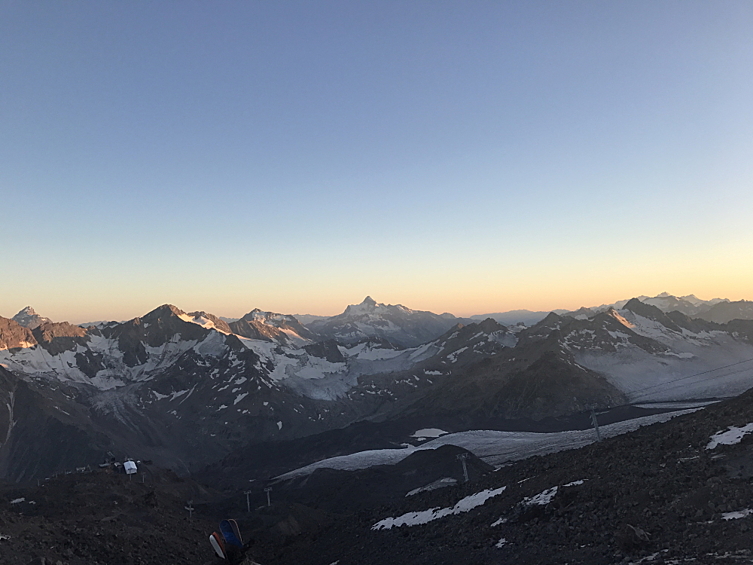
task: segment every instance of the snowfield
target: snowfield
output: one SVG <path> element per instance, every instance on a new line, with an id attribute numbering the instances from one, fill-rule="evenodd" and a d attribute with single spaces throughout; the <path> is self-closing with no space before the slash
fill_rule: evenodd
<path id="1" fill-rule="evenodd" d="M 529 432 L 512 432 L 481 430 L 447 434 L 417 447 L 407 447 L 400 449 L 369 450 L 322 460 L 278 476 L 275 480 L 285 480 L 299 476 L 305 476 L 320 468 L 326 468 L 352 471 L 379 465 L 394 465 L 418 450 L 435 449 L 444 445 L 454 445 L 464 448 L 491 465 L 499 466 L 507 462 L 569 449 L 576 449 L 597 441 L 594 429 L 547 433 Z M 674 417 L 693 412 L 696 408 L 638 418 L 599 427 L 603 438 L 611 437 L 632 431 L 644 426 L 666 421 Z"/>

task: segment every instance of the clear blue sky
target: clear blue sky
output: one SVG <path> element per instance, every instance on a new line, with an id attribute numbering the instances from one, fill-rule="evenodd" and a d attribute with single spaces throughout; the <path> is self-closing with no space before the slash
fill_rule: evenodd
<path id="1" fill-rule="evenodd" d="M 289 313 L 334 314 L 368 294 L 379 301 L 462 315 L 514 309 L 573 308 L 658 292 L 753 299 L 753 1 L 442 2 L 80 1 L 0 0 L 0 266 L 0 316 L 11 316 L 27 303 L 54 319 L 85 320 L 136 317 L 164 302 L 236 317 L 256 307 Z"/>

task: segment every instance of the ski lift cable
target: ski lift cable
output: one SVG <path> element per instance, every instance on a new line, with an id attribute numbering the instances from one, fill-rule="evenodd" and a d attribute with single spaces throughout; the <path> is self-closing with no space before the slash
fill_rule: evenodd
<path id="1" fill-rule="evenodd" d="M 713 373 L 720 370 L 729 368 L 752 362 L 753 358 L 744 360 L 704 371 L 681 377 L 646 387 L 637 392 L 643 393 L 634 398 L 639 398 L 646 395 L 648 391 L 658 388 L 666 387 L 666 386 L 693 378 Z M 713 378 L 721 378 L 742 372 L 741 370 L 737 372 L 729 373 L 721 375 L 717 375 Z"/>
<path id="2" fill-rule="evenodd" d="M 667 388 L 662 390 L 670 390 L 683 385 L 680 381 L 686 379 L 681 379 L 665 382 L 660 386 L 667 386 Z M 720 379 L 743 373 L 746 373 L 750 371 L 750 369 L 743 369 L 734 371 L 719 375 L 714 376 L 715 379 Z M 640 398 L 647 395 L 645 393 L 637 396 L 636 398 Z"/>
<path id="3" fill-rule="evenodd" d="M 753 358 L 745 360 L 718 367 L 697 373 L 683 376 L 678 378 L 653 385 L 637 390 L 637 395 L 633 397 L 630 402 L 613 406 L 609 406 L 606 411 L 612 410 L 618 408 L 629 407 L 641 402 L 641 399 L 647 396 L 649 391 L 665 388 L 667 391 L 677 387 L 677 383 L 693 378 L 716 372 L 725 369 L 751 362 Z M 749 369 L 742 369 L 742 370 L 730 372 L 720 375 L 715 375 L 714 378 L 719 379 L 727 377 L 747 371 Z M 696 400 L 722 400 L 732 398 L 737 395 L 727 396 L 699 399 Z M 596 413 L 600 415 L 606 412 L 603 410 Z"/>

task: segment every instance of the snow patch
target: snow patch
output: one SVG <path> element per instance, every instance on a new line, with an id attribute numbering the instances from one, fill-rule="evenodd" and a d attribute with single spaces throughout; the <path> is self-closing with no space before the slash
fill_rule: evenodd
<path id="1" fill-rule="evenodd" d="M 409 497 L 422 492 L 427 492 L 450 486 L 457 484 L 457 480 L 450 477 L 446 477 L 433 482 L 429 484 L 410 491 L 404 496 Z"/>
<path id="2" fill-rule="evenodd" d="M 446 431 L 436 428 L 429 428 L 425 429 L 420 429 L 413 433 L 410 437 L 422 439 L 431 438 L 437 438 L 448 433 Z"/>
<path id="3" fill-rule="evenodd" d="M 539 505 L 544 506 L 550 503 L 553 498 L 557 494 L 559 487 L 555 486 L 540 493 L 532 497 L 527 497 L 523 499 L 522 504 L 529 506 Z"/>
<path id="4" fill-rule="evenodd" d="M 469 348 L 467 346 L 459 349 L 448 355 L 447 354 L 447 359 L 452 363 L 456 363 L 458 359 L 458 355 L 459 355 L 463 352 Z"/>
<path id="5" fill-rule="evenodd" d="M 739 443 L 745 435 L 753 432 L 753 423 L 750 423 L 741 428 L 731 427 L 725 431 L 718 432 L 711 437 L 709 442 L 706 447 L 707 450 L 712 450 L 721 445 L 733 445 Z"/>
<path id="6" fill-rule="evenodd" d="M 722 515 L 722 519 L 727 520 L 738 519 L 746 517 L 753 514 L 753 509 L 745 509 L 742 510 L 724 513 Z"/>
<path id="7" fill-rule="evenodd" d="M 489 499 L 502 493 L 507 488 L 503 486 L 497 489 L 488 489 L 469 496 L 462 499 L 451 508 L 434 508 L 422 511 L 414 512 L 410 512 L 394 518 L 390 517 L 380 521 L 372 526 L 371 530 L 390 529 L 393 527 L 410 526 L 419 525 L 448 516 L 467 512 L 475 508 L 484 504 Z"/>
<path id="8" fill-rule="evenodd" d="M 508 518 L 504 517 L 503 517 L 501 518 L 500 518 L 490 525 L 490 527 L 495 527 L 504 524 L 508 522 Z"/>
<path id="9" fill-rule="evenodd" d="M 189 392 L 189 391 L 190 390 L 186 389 L 181 391 L 173 392 L 170 396 L 170 401 L 172 401 L 181 396 Z"/>

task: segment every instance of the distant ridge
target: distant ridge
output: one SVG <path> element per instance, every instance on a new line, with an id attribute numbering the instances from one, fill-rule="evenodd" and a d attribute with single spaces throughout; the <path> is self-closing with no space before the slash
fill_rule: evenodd
<path id="1" fill-rule="evenodd" d="M 544 319 L 551 311 L 532 311 L 524 309 L 510 311 L 470 316 L 470 319 L 479 321 L 489 318 L 493 319 L 501 324 L 510 326 L 519 324 L 523 324 L 527 326 L 533 325 Z M 553 311 L 558 314 L 563 314 L 568 311 L 561 308 Z"/>

